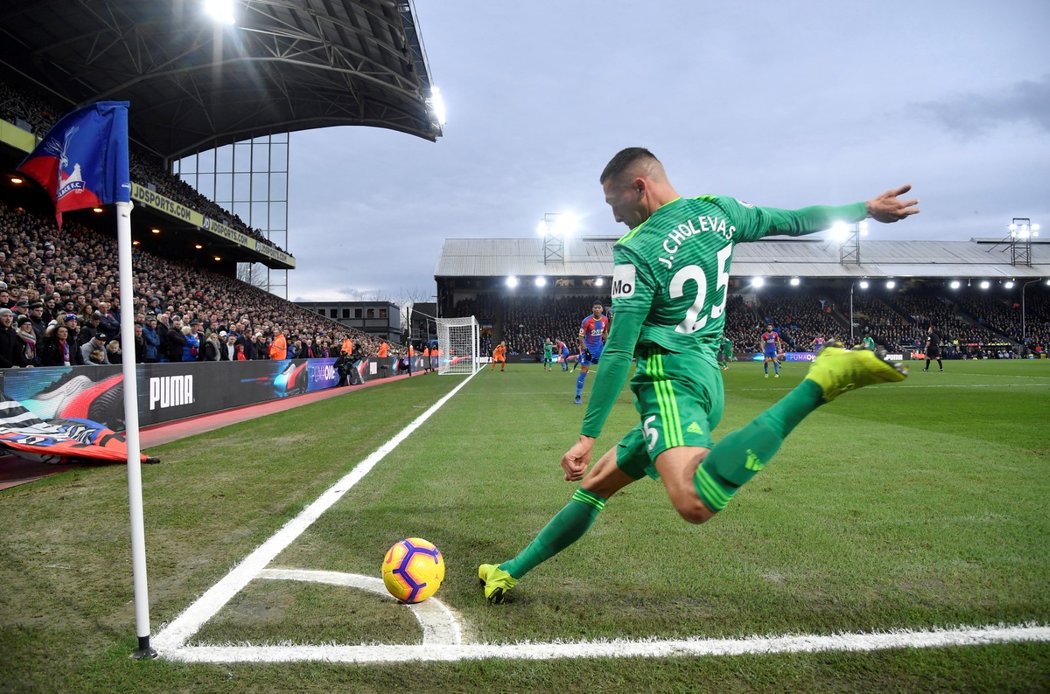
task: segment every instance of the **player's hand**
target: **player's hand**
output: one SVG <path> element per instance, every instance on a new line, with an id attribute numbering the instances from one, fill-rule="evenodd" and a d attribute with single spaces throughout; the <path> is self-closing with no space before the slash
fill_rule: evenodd
<path id="1" fill-rule="evenodd" d="M 902 200 L 898 199 L 911 190 L 911 185 L 907 184 L 896 189 L 889 190 L 875 198 L 866 202 L 867 215 L 878 221 L 884 223 L 893 223 L 920 212 L 916 206 L 919 202 L 917 198 Z"/>
<path id="2" fill-rule="evenodd" d="M 581 435 L 578 441 L 562 456 L 561 465 L 565 474 L 565 481 L 574 482 L 582 479 L 588 467 L 595 439 Z"/>

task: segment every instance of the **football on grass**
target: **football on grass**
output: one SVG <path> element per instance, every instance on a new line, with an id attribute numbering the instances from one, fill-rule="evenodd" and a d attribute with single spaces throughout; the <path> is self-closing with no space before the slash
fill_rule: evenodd
<path id="1" fill-rule="evenodd" d="M 445 573 L 444 561 L 441 553 L 435 545 L 421 538 L 408 538 L 394 544 L 386 554 L 382 564 L 382 577 L 389 592 L 397 599 L 405 603 L 418 603 L 432 596 L 439 588 Z"/>

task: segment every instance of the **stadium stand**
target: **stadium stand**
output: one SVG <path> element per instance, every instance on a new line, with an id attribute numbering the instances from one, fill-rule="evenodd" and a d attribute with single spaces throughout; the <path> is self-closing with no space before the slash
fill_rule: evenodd
<path id="1" fill-rule="evenodd" d="M 267 349 L 277 327 L 283 327 L 292 345 L 301 340 L 303 352 L 294 356 L 338 356 L 338 348 L 346 334 L 368 354 L 376 354 L 380 341 L 235 279 L 194 267 L 190 264 L 136 251 L 133 262 L 135 269 L 136 324 L 144 323 L 148 315 L 156 315 L 173 325 L 177 318 L 183 325 L 200 318 L 205 338 L 211 333 L 236 330 L 253 341 L 252 358 L 266 358 Z M 77 314 L 82 331 L 92 326 L 93 313 L 113 311 L 110 319 L 119 319 L 117 250 L 115 238 L 75 222 L 67 222 L 60 233 L 52 219 L 0 203 L 0 279 L 6 286 L 0 297 L 15 313 L 28 313 L 34 301 L 44 302 L 44 322 L 61 322 L 68 313 Z"/>
<path id="2" fill-rule="evenodd" d="M 228 211 L 198 192 L 191 186 L 177 177 L 165 171 L 162 163 L 145 152 L 132 147 L 130 154 L 130 172 L 132 180 L 185 206 L 226 224 L 266 245 L 283 250 L 267 238 L 261 230 L 253 228 L 244 223 L 239 216 Z M 60 117 L 61 111 L 48 103 L 46 99 L 32 93 L 28 89 L 18 90 L 0 81 L 0 118 L 17 125 L 42 138 Z"/>

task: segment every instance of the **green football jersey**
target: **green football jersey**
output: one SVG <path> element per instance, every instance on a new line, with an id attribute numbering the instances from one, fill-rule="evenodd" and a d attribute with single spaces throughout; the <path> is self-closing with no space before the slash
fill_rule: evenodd
<path id="1" fill-rule="evenodd" d="M 612 289 L 612 304 L 617 320 L 613 322 L 581 433 L 596 437 L 626 380 L 630 360 L 638 347 L 653 343 L 673 352 L 690 352 L 717 369 L 717 354 L 723 334 L 731 264 L 735 244 L 777 235 L 799 236 L 830 228 L 835 221 L 856 222 L 867 217 L 864 202 L 838 207 L 819 206 L 790 210 L 754 206 L 731 197 L 707 195 L 694 198 L 679 198 L 660 207 L 647 220 L 620 238 L 613 248 L 614 266 Z"/>
<path id="2" fill-rule="evenodd" d="M 873 338 L 869 336 L 865 336 L 862 341 L 863 347 L 868 350 L 874 351 L 876 348 L 876 344 Z"/>
<path id="3" fill-rule="evenodd" d="M 553 351 L 554 347 L 553 343 L 548 340 L 544 342 L 543 346 L 544 356 L 546 358 L 551 358 L 553 355 Z"/>

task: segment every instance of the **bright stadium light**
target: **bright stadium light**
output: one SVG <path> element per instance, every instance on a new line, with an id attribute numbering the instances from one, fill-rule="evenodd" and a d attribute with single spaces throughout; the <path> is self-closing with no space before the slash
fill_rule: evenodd
<path id="1" fill-rule="evenodd" d="M 830 237 L 833 242 L 838 243 L 843 243 L 848 238 L 849 232 L 849 226 L 843 222 L 835 222 L 830 230 Z"/>
<path id="2" fill-rule="evenodd" d="M 234 7 L 234 0 L 204 0 L 203 7 L 204 13 L 214 21 L 221 24 L 228 25 L 233 25 L 235 22 Z"/>
<path id="3" fill-rule="evenodd" d="M 861 280 L 858 284 L 859 288 L 863 290 L 865 290 L 869 288 L 869 282 L 866 280 Z"/>
<path id="4" fill-rule="evenodd" d="M 599 286 L 599 287 L 604 285 L 604 278 L 600 277 L 599 277 L 595 279 L 595 286 Z"/>
<path id="5" fill-rule="evenodd" d="M 537 276 L 534 281 L 534 285 L 539 288 L 545 287 L 547 283 L 546 277 L 542 276 Z"/>
<path id="6" fill-rule="evenodd" d="M 763 277 L 760 276 L 752 278 L 751 282 L 751 286 L 756 289 L 762 288 L 764 286 L 765 282 Z"/>
<path id="7" fill-rule="evenodd" d="M 800 285 L 800 278 L 796 277 L 792 277 L 789 282 L 791 286 L 796 287 Z"/>
<path id="8" fill-rule="evenodd" d="M 982 280 L 979 285 L 982 290 L 986 290 L 990 288 L 990 282 L 987 280 Z"/>
<path id="9" fill-rule="evenodd" d="M 508 276 L 505 281 L 507 287 L 512 289 L 516 288 L 519 284 L 519 279 L 515 276 Z"/>
<path id="10" fill-rule="evenodd" d="M 950 288 L 954 290 L 954 289 L 958 289 L 961 285 L 960 281 L 956 280 L 954 280 L 950 282 Z"/>
<path id="11" fill-rule="evenodd" d="M 431 93 L 430 97 L 427 101 L 431 108 L 435 120 L 442 128 L 446 123 L 446 106 L 439 88 L 435 86 L 431 86 Z"/>
<path id="12" fill-rule="evenodd" d="M 894 289 L 896 285 L 895 281 L 891 279 L 886 281 L 885 286 L 888 289 Z"/>
<path id="13" fill-rule="evenodd" d="M 1004 283 L 1004 287 L 1007 289 L 1011 289 L 1015 286 L 1013 285 L 1015 284 L 1013 280 L 1009 280 Z"/>

